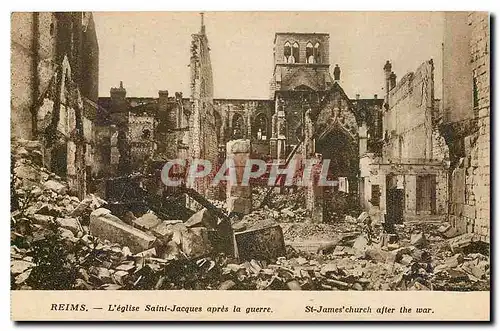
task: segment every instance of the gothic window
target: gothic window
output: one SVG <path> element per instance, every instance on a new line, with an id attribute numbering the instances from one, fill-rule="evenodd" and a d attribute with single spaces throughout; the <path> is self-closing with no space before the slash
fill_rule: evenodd
<path id="1" fill-rule="evenodd" d="M 312 43 L 310 42 L 308 42 L 306 46 L 306 59 L 307 63 L 312 64 L 310 63 L 315 63 L 314 49 Z"/>
<path id="2" fill-rule="evenodd" d="M 314 55 L 315 63 L 320 63 L 320 44 L 317 42 L 314 46 Z"/>
<path id="3" fill-rule="evenodd" d="M 289 63 L 298 63 L 299 61 L 299 44 L 296 42 L 295 42 L 292 47 L 292 51 L 291 62 Z"/>
<path id="4" fill-rule="evenodd" d="M 147 140 L 149 140 L 151 135 L 151 133 L 149 129 L 144 129 L 142 132 L 142 139 Z"/>
<path id="5" fill-rule="evenodd" d="M 291 46 L 289 42 L 287 41 L 284 45 L 284 54 L 285 62 L 288 63 L 289 63 L 291 56 Z"/>
<path id="6" fill-rule="evenodd" d="M 265 115 L 264 114 L 260 114 L 256 117 L 255 124 L 255 132 L 257 140 L 267 140 L 268 138 L 268 128 L 267 119 Z"/>
<path id="7" fill-rule="evenodd" d="M 233 115 L 232 124 L 232 139 L 242 139 L 243 137 L 243 133 L 244 123 L 243 118 L 241 114 L 236 113 Z"/>

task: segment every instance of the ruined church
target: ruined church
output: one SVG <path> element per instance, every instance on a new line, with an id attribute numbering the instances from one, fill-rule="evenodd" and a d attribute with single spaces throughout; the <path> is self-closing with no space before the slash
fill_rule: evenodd
<path id="1" fill-rule="evenodd" d="M 190 96 L 159 90 L 157 98 L 127 97 L 126 81 L 110 89 L 110 97 L 100 97 L 98 101 L 96 140 L 102 159 L 95 164 L 94 172 L 98 178 L 144 173 L 159 172 L 166 161 L 178 158 L 189 160 L 200 158 L 219 165 L 226 159 L 229 141 L 244 139 L 249 143 L 248 157 L 261 159 L 271 164 L 285 165 L 291 161 L 303 166 L 303 160 L 317 157 L 330 160 L 328 177 L 339 184 L 331 187 L 307 189 L 306 200 L 307 210 L 314 221 L 321 221 L 339 198 L 338 193 L 342 192 L 349 203 L 357 205 L 376 221 L 395 223 L 425 220 L 444 221 L 452 214 L 454 226 L 461 232 L 480 232 L 485 235 L 489 232 L 484 212 L 479 218 L 475 200 L 466 201 L 461 197 L 453 198 L 457 186 L 467 197 L 467 184 L 461 181 L 469 175 L 462 175 L 464 153 L 452 138 L 456 128 L 445 120 L 461 110 L 446 105 L 454 91 L 450 77 L 445 74 L 442 85 L 448 99 L 442 101 L 434 93 L 434 64 L 432 59 L 426 60 L 413 72 L 407 73 L 398 80 L 390 61 L 380 65 L 385 80 L 384 95 L 365 98 L 347 96 L 342 87 L 343 72 L 340 64 L 332 65 L 328 33 L 277 32 L 274 37 L 273 58 L 269 99 L 217 99 L 213 97 L 213 79 L 209 44 L 203 19 L 199 32 L 192 35 L 190 50 Z M 212 187 L 208 177 L 195 183 L 193 188 L 207 198 L 225 200 L 226 187 Z M 470 25 L 445 28 L 445 39 L 455 34 L 465 34 L 470 38 Z M 466 78 L 471 72 L 470 65 L 458 65 Z M 457 46 L 445 40 L 444 52 Z M 464 55 L 471 49 L 472 39 L 462 50 Z M 151 185 L 151 190 L 160 190 L 161 185 Z M 444 69 L 457 72 L 449 63 Z M 472 124 L 470 134 L 480 129 Z M 477 99 L 481 96 L 474 90 L 473 97 Z M 468 16 L 469 20 L 481 20 L 473 16 Z M 478 107 L 476 101 L 467 107 Z M 482 187 L 488 184 L 481 179 Z M 459 128 L 459 135 L 466 134 Z M 455 18 L 444 21 L 456 22 Z"/>
<path id="2" fill-rule="evenodd" d="M 358 189 L 359 145 L 359 127 L 370 133 L 362 138 L 364 148 L 377 149 L 382 136 L 381 123 L 383 99 L 376 96 L 369 99 L 350 99 L 341 87 L 341 69 L 338 64 L 334 66 L 332 78 L 329 50 L 329 35 L 322 33 L 275 33 L 273 54 L 274 66 L 271 78 L 269 99 L 214 99 L 212 72 L 205 28 L 203 24 L 199 33 L 193 35 L 191 47 L 191 97 L 186 99 L 180 92 L 171 98 L 167 91 L 159 91 L 158 98 L 127 97 L 124 83 L 110 89 L 110 97 L 100 97 L 99 104 L 103 113 L 109 118 L 114 116 L 122 120 L 110 120 L 112 129 L 108 136 L 110 149 L 110 165 L 103 166 L 102 170 L 116 174 L 138 171 L 147 160 L 164 162 L 177 157 L 202 158 L 222 162 L 225 158 L 227 141 L 238 139 L 250 140 L 252 156 L 270 162 L 284 162 L 293 150 L 295 159 L 306 159 L 321 153 L 323 159 L 331 159 L 329 176 L 343 184 L 330 189 L 356 194 Z M 218 193 L 206 185 L 200 192 L 209 195 Z M 325 195 L 333 193 L 326 189 Z"/>

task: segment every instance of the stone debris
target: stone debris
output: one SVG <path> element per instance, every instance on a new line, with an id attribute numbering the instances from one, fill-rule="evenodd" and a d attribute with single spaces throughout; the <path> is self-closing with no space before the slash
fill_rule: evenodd
<path id="1" fill-rule="evenodd" d="M 412 234 L 410 241 L 410 244 L 416 247 L 421 248 L 425 247 L 427 244 L 427 240 L 424 233 L 421 232 L 419 233 Z"/>
<path id="2" fill-rule="evenodd" d="M 156 239 L 156 237 L 150 235 L 123 222 L 109 211 L 103 208 L 99 208 L 90 215 L 90 233 L 103 239 L 129 247 L 133 253 L 142 251 L 151 247 Z"/>
<path id="3" fill-rule="evenodd" d="M 131 222 L 135 225 L 134 226 L 145 231 L 150 230 L 158 226 L 162 221 L 161 219 L 157 217 L 154 213 L 150 212 L 149 212 L 138 218 L 136 218 Z"/>
<path id="4" fill-rule="evenodd" d="M 355 213 L 335 216 L 335 221 L 322 223 L 308 223 L 303 201 L 304 192 L 297 191 L 286 194 L 273 194 L 267 205 L 248 214 L 231 224 L 239 250 L 239 258 L 232 257 L 214 248 L 212 236 L 217 232 L 218 219 L 204 208 L 185 219 L 164 219 L 151 212 L 134 214 L 129 211 L 119 218 L 106 208 L 107 202 L 91 194 L 80 200 L 68 192 L 66 183 L 39 165 L 38 154 L 33 152 L 37 142 L 25 142 L 13 145 L 14 167 L 13 181 L 16 204 L 11 213 L 11 289 L 63 290 L 74 289 L 124 290 L 141 289 L 147 290 L 190 289 L 249 290 L 449 290 L 464 291 L 489 289 L 490 275 L 489 245 L 473 234 L 458 235 L 448 223 L 436 224 L 428 223 L 396 225 L 396 235 L 387 235 L 374 225 L 372 233 L 368 234 L 364 222 L 368 217 L 367 213 Z M 217 207 L 226 212 L 230 209 L 225 201 L 210 201 Z M 253 202 L 257 207 L 260 195 L 256 195 Z"/>

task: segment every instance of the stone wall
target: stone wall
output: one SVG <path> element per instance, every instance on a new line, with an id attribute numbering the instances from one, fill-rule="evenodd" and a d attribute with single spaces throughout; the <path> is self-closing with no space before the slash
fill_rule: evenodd
<path id="1" fill-rule="evenodd" d="M 54 13 L 13 12 L 11 16 L 11 133 L 13 137 L 28 139 L 35 139 L 34 134 L 36 123 L 32 123 L 34 107 L 40 96 L 46 89 L 55 72 L 56 36 L 56 27 Z"/>
<path id="2" fill-rule="evenodd" d="M 140 169 L 145 166 L 148 161 L 152 159 L 155 148 L 154 138 L 155 126 L 155 117 L 146 113 L 138 114 L 134 114 L 130 113 L 128 120 L 128 136 L 130 140 L 130 147 L 131 169 Z"/>
<path id="3" fill-rule="evenodd" d="M 384 146 L 383 151 L 384 157 L 395 161 L 403 159 L 432 159 L 437 158 L 433 153 L 432 147 L 433 131 L 434 89 L 434 76 L 433 72 L 434 68 L 433 61 L 432 60 L 424 62 L 415 72 L 407 73 L 390 92 L 387 102 L 389 106 L 388 110 L 384 115 L 383 120 L 384 132 L 388 140 Z"/>
<path id="4" fill-rule="evenodd" d="M 95 102 L 97 98 L 98 70 L 98 44 L 91 13 L 68 12 L 62 13 L 41 12 L 31 13 L 12 13 L 11 20 L 12 25 L 11 34 L 11 137 L 32 140 L 39 140 L 43 142 L 43 161 L 45 166 L 67 180 L 71 191 L 80 197 L 85 195 L 94 162 L 94 125 L 97 109 Z"/>
<path id="5" fill-rule="evenodd" d="M 403 199 L 401 209 L 404 220 L 421 220 L 443 218 L 447 212 L 449 152 L 447 144 L 438 127 L 439 117 L 437 116 L 439 104 L 434 97 L 434 62 L 430 60 L 421 64 L 418 69 L 405 75 L 397 84 L 389 79 L 391 66 L 389 60 L 384 68 L 387 80 L 386 85 L 390 90 L 386 96 L 382 119 L 384 138 L 380 156 L 378 154 L 379 146 L 375 142 L 366 155 L 361 155 L 360 165 L 361 171 L 360 198 L 362 206 L 376 219 L 388 214 L 388 203 L 393 203 L 393 207 L 397 206 L 397 201 L 390 201 L 387 195 L 394 192 L 396 198 L 400 193 L 391 190 L 403 190 Z M 373 201 L 372 192 L 378 188 L 381 196 Z"/>
<path id="6" fill-rule="evenodd" d="M 447 213 L 448 209 L 447 205 L 448 199 L 448 175 L 446 166 L 439 163 L 413 164 L 398 164 L 384 163 L 380 157 L 376 157 L 373 153 L 366 153 L 360 160 L 360 175 L 361 179 L 360 190 L 360 199 L 361 205 L 372 217 L 376 221 L 381 219 L 382 215 L 386 214 L 387 208 L 387 178 L 393 176 L 397 177 L 397 188 L 404 189 L 404 205 L 403 216 L 405 220 L 412 220 L 416 217 L 421 220 L 425 220 L 423 216 L 427 217 L 429 214 L 421 214 L 417 209 L 417 176 L 435 176 L 435 211 L 434 215 L 438 217 L 444 217 Z M 380 198 L 378 207 L 372 203 L 372 185 L 377 185 L 380 190 Z"/>
<path id="7" fill-rule="evenodd" d="M 490 230 L 490 88 L 490 50 L 489 17 L 487 13 L 476 12 L 472 13 L 463 13 L 461 29 L 447 30 L 445 34 L 450 39 L 455 32 L 469 36 L 468 45 L 468 57 L 458 57 L 455 70 L 461 72 L 463 76 L 467 74 L 468 67 L 465 63 L 470 63 L 472 90 L 464 91 L 462 87 L 457 87 L 453 77 L 445 77 L 443 89 L 445 93 L 450 90 L 455 91 L 447 98 L 449 107 L 445 109 L 448 120 L 442 125 L 442 129 L 447 135 L 447 142 L 450 147 L 452 166 L 450 170 L 450 203 L 449 208 L 451 224 L 462 233 L 477 233 L 485 238 L 489 238 Z M 472 102 L 466 110 L 460 107 L 452 108 L 450 106 L 461 104 L 459 98 L 468 92 L 472 95 Z M 444 48 L 455 47 L 445 43 Z M 459 58 L 463 58 L 463 63 L 459 62 Z M 454 89 L 460 88 L 459 93 Z"/>
<path id="8" fill-rule="evenodd" d="M 225 143 L 230 140 L 239 138 L 246 139 L 250 139 L 252 144 L 252 152 L 259 156 L 263 157 L 270 154 L 269 145 L 269 141 L 271 137 L 272 129 L 272 115 L 274 111 L 274 100 L 234 99 L 214 99 L 214 108 L 220 118 L 220 126 L 217 126 L 217 130 L 220 148 L 225 148 Z M 241 116 L 243 123 L 243 127 L 239 136 L 234 127 L 235 121 L 235 116 Z M 266 129 L 259 135 L 257 129 L 258 125 L 257 121 L 264 119 L 266 123 Z"/>
<path id="9" fill-rule="evenodd" d="M 443 56 L 443 75 L 444 79 L 443 90 L 443 117 L 445 122 L 457 122 L 463 120 L 472 118 L 473 114 L 470 110 L 473 95 L 472 91 L 473 89 L 472 66 L 470 59 L 470 46 L 471 30 L 468 21 L 468 16 L 466 12 L 444 12 L 445 22 Z"/>
<path id="10" fill-rule="evenodd" d="M 301 86 L 306 86 L 314 90 L 326 90 L 331 86 L 332 80 L 329 73 L 329 69 L 328 65 L 312 64 L 284 64 L 276 66 L 275 71 L 275 78 L 276 82 L 279 82 L 277 89 L 282 90 L 290 90 L 301 89 Z"/>

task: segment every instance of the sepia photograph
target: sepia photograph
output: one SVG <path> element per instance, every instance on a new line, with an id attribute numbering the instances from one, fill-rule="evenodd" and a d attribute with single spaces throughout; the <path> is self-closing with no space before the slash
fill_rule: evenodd
<path id="1" fill-rule="evenodd" d="M 170 319 L 166 312 L 189 315 L 229 313 L 270 320 L 289 291 L 302 291 L 326 299 L 304 302 L 296 318 L 318 319 L 374 313 L 398 319 L 444 318 L 453 312 L 430 306 L 440 300 L 425 299 L 426 305 L 382 307 L 383 297 L 397 291 L 412 299 L 444 295 L 465 311 L 475 302 L 464 295 L 483 295 L 474 311 L 485 309 L 481 319 L 490 319 L 490 14 L 486 12 L 369 12 L 224 12 L 220 11 L 150 12 L 11 12 L 10 185 L 10 280 L 13 315 L 23 319 L 80 319 L 86 310 L 102 319 L 134 319 L 131 314 L 140 310 L 142 318 Z M 195 306 L 157 299 L 174 294 L 197 296 L 247 296 L 249 303 L 264 295 L 274 295 L 274 304 L 262 299 L 258 305 L 208 307 L 198 301 Z M 108 299 L 122 292 L 130 298 L 154 294 L 156 299 L 136 305 Z M 357 300 L 334 303 L 325 294 L 332 291 Z M 372 306 L 363 301 L 359 292 L 379 296 Z"/>

